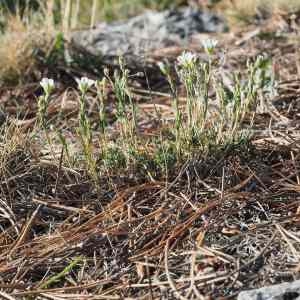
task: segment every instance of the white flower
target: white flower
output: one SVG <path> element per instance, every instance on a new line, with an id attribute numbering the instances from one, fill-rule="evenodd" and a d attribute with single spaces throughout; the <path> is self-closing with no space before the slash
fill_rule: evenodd
<path id="1" fill-rule="evenodd" d="M 82 77 L 81 79 L 76 79 L 76 81 L 78 85 L 79 90 L 83 93 L 85 93 L 88 89 L 94 85 L 95 85 L 95 81 L 86 77 Z"/>
<path id="2" fill-rule="evenodd" d="M 177 56 L 177 61 L 179 65 L 184 67 L 193 66 L 195 63 L 197 59 L 197 57 L 194 53 L 190 52 L 183 52 L 178 58 Z"/>
<path id="3" fill-rule="evenodd" d="M 218 43 L 218 41 L 214 39 L 207 39 L 202 41 L 202 44 L 204 48 L 207 53 L 207 54 L 211 55 L 214 51 L 214 50 L 216 47 Z"/>
<path id="4" fill-rule="evenodd" d="M 40 83 L 40 84 L 42 87 L 46 95 L 47 93 L 47 95 L 51 94 L 51 93 L 55 87 L 54 80 L 52 79 L 47 78 L 43 78 Z"/>

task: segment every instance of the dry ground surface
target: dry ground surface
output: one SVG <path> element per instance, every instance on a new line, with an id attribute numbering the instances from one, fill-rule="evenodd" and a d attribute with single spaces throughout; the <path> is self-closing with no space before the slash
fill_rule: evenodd
<path id="1" fill-rule="evenodd" d="M 248 142 L 223 149 L 217 153 L 195 156 L 168 169 L 168 174 L 145 176 L 134 168 L 102 174 L 96 186 L 80 163 L 71 167 L 61 145 L 53 138 L 52 150 L 45 146 L 42 133 L 35 130 L 37 96 L 41 93 L 38 82 L 23 85 L 17 88 L 2 87 L 0 93 L 0 102 L 9 123 L 2 127 L 1 143 L 0 198 L 0 298 L 9 299 L 235 299 L 239 291 L 299 278 L 300 266 L 300 181 L 299 122 L 300 114 L 299 97 L 300 93 L 299 36 L 300 24 L 298 15 L 278 14 L 267 22 L 238 31 L 217 35 L 220 51 L 227 49 L 226 70 L 243 69 L 247 59 L 266 52 L 271 57 L 278 82 L 278 95 L 267 104 L 265 111 L 251 112 L 247 120 L 253 122 L 253 135 Z M 75 132 L 78 110 L 78 104 L 73 77 L 81 73 L 92 78 L 96 75 L 86 70 L 70 70 L 62 66 L 56 69 L 59 83 L 48 111 L 52 124 L 67 136 L 71 147 L 76 153 Z M 166 89 L 155 81 L 151 82 L 153 92 L 149 93 L 145 83 L 134 77 L 131 82 L 140 111 L 138 126 L 140 135 L 153 136 L 159 126 L 155 117 L 155 108 L 160 107 L 162 115 L 169 116 L 171 109 L 171 100 Z M 174 60 L 184 49 L 168 48 L 151 54 L 152 62 L 167 57 Z M 113 114 L 114 96 L 108 92 L 108 113 L 112 132 L 116 132 Z M 99 117 L 93 98 L 96 91 L 89 91 L 89 115 L 91 119 Z M 189 49 L 202 53 L 197 40 Z"/>

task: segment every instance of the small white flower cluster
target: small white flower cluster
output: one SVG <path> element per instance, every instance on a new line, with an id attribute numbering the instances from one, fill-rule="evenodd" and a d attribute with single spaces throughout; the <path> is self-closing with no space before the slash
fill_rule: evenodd
<path id="1" fill-rule="evenodd" d="M 82 94 L 85 94 L 89 88 L 91 88 L 94 84 L 95 86 L 95 81 L 86 77 L 82 77 L 81 79 L 76 79 L 77 85 L 78 85 L 78 89 L 80 90 Z"/>
<path id="2" fill-rule="evenodd" d="M 192 66 L 196 63 L 197 59 L 197 58 L 196 54 L 192 53 L 193 52 L 188 52 L 184 51 L 177 59 L 178 65 L 182 67 L 188 67 Z"/>
<path id="3" fill-rule="evenodd" d="M 91 87 L 97 83 L 95 81 L 86 77 L 82 77 L 81 79 L 76 79 L 77 84 L 79 89 L 82 93 L 84 93 Z M 53 90 L 54 90 L 55 86 L 54 80 L 49 78 L 43 78 L 40 82 L 40 84 L 44 91 L 46 95 L 50 95 Z"/>
<path id="4" fill-rule="evenodd" d="M 43 78 L 40 83 L 40 84 L 44 91 L 46 95 L 50 95 L 53 90 L 54 90 L 55 86 L 54 80 L 52 79 L 47 78 Z"/>
<path id="5" fill-rule="evenodd" d="M 179 66 L 184 67 L 189 67 L 194 66 L 197 60 L 197 55 L 191 52 L 184 51 L 181 55 L 177 57 L 177 62 Z M 208 55 L 212 55 L 218 43 L 218 41 L 214 39 L 207 39 L 202 41 L 202 45 Z M 159 64 L 160 69 L 163 70 L 164 70 L 164 66 L 163 64 Z"/>
<path id="6" fill-rule="evenodd" d="M 214 39 L 207 39 L 202 41 L 202 45 L 204 48 L 207 54 L 209 55 L 213 54 L 214 51 L 218 43 L 218 41 Z"/>

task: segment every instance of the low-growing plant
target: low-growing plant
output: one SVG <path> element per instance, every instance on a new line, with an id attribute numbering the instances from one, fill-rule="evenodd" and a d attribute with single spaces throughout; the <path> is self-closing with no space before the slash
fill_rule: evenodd
<path id="1" fill-rule="evenodd" d="M 246 117 L 250 111 L 254 111 L 258 101 L 267 95 L 274 93 L 275 83 L 271 70 L 271 65 L 269 59 L 263 56 L 259 56 L 252 62 L 247 62 L 247 70 L 244 75 L 236 71 L 232 77 L 232 87 L 228 88 L 223 82 L 220 73 L 222 69 L 216 50 L 217 41 L 209 40 L 202 43 L 207 56 L 207 60 L 200 60 L 198 54 L 187 52 L 178 57 L 177 64 L 175 69 L 186 90 L 186 100 L 185 111 L 179 105 L 176 81 L 171 75 L 171 68 L 165 64 L 160 64 L 161 70 L 166 77 L 171 91 L 171 101 L 174 117 L 171 122 L 167 121 L 157 133 L 161 138 L 146 138 L 138 135 L 137 110 L 129 85 L 129 72 L 125 67 L 124 59 L 120 59 L 120 68 L 111 78 L 105 70 L 105 77 L 100 81 L 96 82 L 85 77 L 77 80 L 79 92 L 78 134 L 88 172 L 94 180 L 98 181 L 98 170 L 110 171 L 119 169 L 130 170 L 137 170 L 152 179 L 155 172 L 168 176 L 169 170 L 181 162 L 196 155 L 203 154 L 236 144 L 250 136 L 251 129 L 243 125 Z M 96 160 L 96 152 L 94 147 L 92 130 L 86 107 L 87 101 L 87 92 L 94 84 L 97 90 L 99 114 L 98 120 L 100 135 L 100 159 Z M 120 130 L 120 135 L 112 140 L 109 133 L 105 105 L 109 83 L 116 96 L 116 123 Z M 54 84 L 52 80 L 46 79 L 41 82 L 45 94 L 39 98 L 38 118 L 40 126 L 46 133 L 48 127 L 46 117 L 46 113 L 49 100 Z M 64 148 L 68 148 L 65 140 L 61 139 Z M 97 165 L 98 161 L 103 165 Z"/>
<path id="2" fill-rule="evenodd" d="M 219 62 L 217 55 L 215 55 L 215 49 L 217 45 L 217 41 L 213 40 L 207 40 L 203 42 L 203 46 L 207 55 L 207 61 L 200 61 L 199 57 L 195 54 L 190 52 L 185 52 L 178 57 L 177 72 L 186 89 L 186 123 L 182 126 L 186 128 L 185 143 L 187 152 L 191 154 L 193 146 L 200 146 L 202 150 L 206 149 L 212 145 L 223 145 L 229 142 L 235 142 L 243 135 L 245 130 L 241 130 L 243 123 L 248 112 L 258 104 L 258 100 L 264 99 L 267 93 L 274 93 L 274 79 L 272 75 L 270 62 L 268 58 L 260 56 L 253 62 L 248 62 L 246 76 L 245 80 L 238 72 L 233 74 L 233 88 L 231 91 L 226 88 L 220 77 Z M 216 95 L 216 99 L 211 98 L 210 94 Z"/>
<path id="3" fill-rule="evenodd" d="M 128 155 L 129 153 L 129 165 L 130 165 L 133 172 L 140 175 L 146 175 L 151 179 L 149 180 L 153 180 L 153 176 L 156 171 L 156 168 L 155 163 L 152 157 L 151 158 L 151 154 L 147 148 L 147 146 L 144 146 L 140 148 L 142 149 L 130 149 Z"/>
<path id="4" fill-rule="evenodd" d="M 41 127 L 46 130 L 48 125 L 47 122 L 46 118 L 47 110 L 49 104 L 50 98 L 50 96 L 55 87 L 54 81 L 53 79 L 43 78 L 40 84 L 43 89 L 43 93 L 38 99 L 38 120 L 40 127 Z"/>
<path id="5" fill-rule="evenodd" d="M 95 181 L 96 182 L 98 178 L 96 167 L 96 160 L 94 156 L 93 146 L 92 139 L 92 132 L 90 122 L 86 110 L 86 96 L 87 92 L 95 83 L 95 81 L 84 77 L 80 78 L 82 79 L 77 79 L 78 88 L 80 92 L 79 99 L 79 106 L 78 123 L 79 121 L 78 133 L 82 147 L 84 155 L 88 170 L 90 174 Z"/>
<path id="6" fill-rule="evenodd" d="M 270 60 L 267 58 L 259 55 L 254 62 L 247 61 L 247 66 L 246 81 L 241 79 L 242 75 L 238 73 L 234 74 L 233 82 L 234 84 L 232 92 L 227 91 L 223 84 L 219 82 L 215 86 L 217 98 L 220 108 L 219 120 L 220 127 L 219 125 L 218 141 L 225 143 L 224 134 L 226 134 L 226 138 L 230 140 L 235 140 L 241 132 L 241 126 L 247 114 L 252 108 L 255 112 L 255 108 L 259 105 L 265 107 L 265 97 L 274 94 L 275 88 L 275 82 L 271 68 Z"/>
<path id="7" fill-rule="evenodd" d="M 154 163 L 162 171 L 167 174 L 170 168 L 186 158 L 191 157 L 200 150 L 205 152 L 232 144 L 236 144 L 250 136 L 250 130 L 242 126 L 248 113 L 257 105 L 259 97 L 274 90 L 274 81 L 270 71 L 270 65 L 267 58 L 259 57 L 252 63 L 248 62 L 247 67 L 246 78 L 242 78 L 238 72 L 234 74 L 232 79 L 233 85 L 232 91 L 227 88 L 219 75 L 220 71 L 220 63 L 216 52 L 217 40 L 208 40 L 202 44 L 207 55 L 207 61 L 200 61 L 199 57 L 193 53 L 185 52 L 178 58 L 176 70 L 186 90 L 186 112 L 182 111 L 179 105 L 177 88 L 174 80 L 171 76 L 170 67 L 165 64 L 160 64 L 161 71 L 166 77 L 171 90 L 174 119 L 167 128 L 162 128 L 159 133 L 161 137 L 158 143 L 156 139 L 147 141 L 151 144 L 149 148 L 151 153 L 143 152 L 145 142 L 137 134 L 136 109 L 130 90 L 128 81 L 129 73 L 122 59 L 120 61 L 120 71 L 116 72 L 112 78 L 106 73 L 116 97 L 116 112 L 117 122 L 120 127 L 120 135 L 115 142 L 115 146 L 107 146 L 110 142 L 106 134 L 106 121 L 104 101 L 106 80 L 98 82 L 99 112 L 99 119 L 101 135 L 105 137 L 105 143 L 102 147 L 102 160 L 107 169 L 120 168 L 126 168 L 130 166 L 139 166 L 151 175 L 151 169 Z M 167 129 L 171 134 L 165 134 Z"/>
<path id="8" fill-rule="evenodd" d="M 107 86 L 108 85 L 107 78 L 105 77 L 103 77 L 101 81 L 98 81 L 96 82 L 97 94 L 99 102 L 99 126 L 101 133 L 105 139 L 106 136 L 106 131 L 108 123 L 106 114 L 105 109 L 105 102 Z"/>
<path id="9" fill-rule="evenodd" d="M 137 117 L 136 106 L 133 100 L 129 86 L 128 82 L 129 78 L 129 70 L 125 68 L 125 64 L 124 59 L 120 56 L 119 62 L 120 70 L 115 71 L 113 79 L 108 77 L 110 81 L 117 100 L 116 107 L 116 114 L 118 121 L 120 125 L 120 132 L 124 148 L 124 151 L 128 151 L 130 147 L 131 148 L 136 148 L 136 139 Z"/>
<path id="10" fill-rule="evenodd" d="M 52 93 L 55 87 L 54 80 L 52 79 L 47 78 L 43 78 L 40 84 L 43 90 L 43 94 L 42 95 L 38 97 L 38 103 L 37 107 L 38 107 L 37 115 L 38 123 L 38 127 L 42 129 L 44 133 L 49 146 L 51 150 L 52 155 L 55 159 L 55 154 L 52 146 L 52 142 L 49 135 L 48 128 L 49 125 L 47 119 L 47 110 L 49 105 L 51 93 Z"/>
<path id="11" fill-rule="evenodd" d="M 217 41 L 213 40 L 206 40 L 203 44 L 205 50 L 208 56 L 208 62 L 200 61 L 199 60 L 196 54 L 189 52 L 185 52 L 180 56 L 178 58 L 177 71 L 179 76 L 185 87 L 187 95 L 186 109 L 187 113 L 187 129 L 186 142 L 191 145 L 197 144 L 201 143 L 201 139 L 206 128 L 205 127 L 207 119 L 208 106 L 209 102 L 209 91 L 211 84 L 213 73 L 212 67 L 213 63 L 212 55 L 217 44 Z"/>
<path id="12" fill-rule="evenodd" d="M 63 154 L 66 154 L 66 157 L 69 165 L 72 166 L 73 162 L 73 160 L 69 150 L 69 147 L 65 137 L 62 132 L 63 131 L 59 130 L 57 132 L 58 138 L 62 146 L 63 150 Z"/>
<path id="13" fill-rule="evenodd" d="M 167 140 L 165 142 L 161 137 L 161 140 L 157 142 L 157 143 L 154 155 L 154 161 L 160 171 L 166 174 L 168 174 L 169 169 L 176 166 L 175 165 L 177 161 L 177 151 L 175 145 L 171 143 L 171 142 Z"/>
<path id="14" fill-rule="evenodd" d="M 176 145 L 177 153 L 180 154 L 181 150 L 182 134 L 181 134 L 183 129 L 182 126 L 182 113 L 179 107 L 178 92 L 175 80 L 171 74 L 171 68 L 169 64 L 163 63 L 159 63 L 159 65 L 161 72 L 165 75 L 170 88 L 171 93 L 172 97 L 172 105 L 175 112 L 175 133 Z"/>
<path id="15" fill-rule="evenodd" d="M 113 169 L 122 169 L 126 168 L 126 157 L 123 150 L 116 145 L 112 145 L 110 146 L 109 146 L 103 151 L 102 156 L 102 160 L 105 168 L 110 170 Z"/>

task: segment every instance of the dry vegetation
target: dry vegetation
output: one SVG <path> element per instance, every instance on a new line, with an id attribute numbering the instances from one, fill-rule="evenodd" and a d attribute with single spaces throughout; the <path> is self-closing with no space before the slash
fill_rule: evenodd
<path id="1" fill-rule="evenodd" d="M 1 37 L 7 46 L 0 44 L 0 76 L 3 83 L 0 92 L 1 113 L 0 160 L 0 299 L 235 299 L 239 291 L 264 285 L 298 279 L 300 267 L 299 204 L 300 181 L 299 124 L 300 112 L 299 99 L 299 42 L 300 14 L 277 11 L 276 15 L 255 25 L 215 36 L 220 41 L 214 53 L 208 56 L 199 43 L 191 44 L 189 50 L 198 55 L 194 65 L 185 69 L 176 62 L 184 49 L 172 47 L 153 54 L 151 70 L 157 72 L 147 82 L 123 61 L 119 67 L 107 65 L 98 74 L 78 63 L 71 66 L 64 63 L 62 52 L 68 47 L 70 52 L 75 51 L 67 42 L 63 43 L 57 27 L 47 32 L 15 17 Z M 78 90 L 76 82 L 83 75 L 99 81 L 87 90 Z M 39 83 L 42 77 L 55 77 L 55 90 L 45 94 Z M 171 72 L 161 73 L 156 64 L 167 57 Z M 207 111 L 193 102 L 197 98 L 208 99 Z M 258 55 L 264 55 L 263 64 L 254 65 Z M 221 105 L 227 101 L 235 101 L 233 106 Z M 223 60 L 223 49 L 227 52 Z"/>

